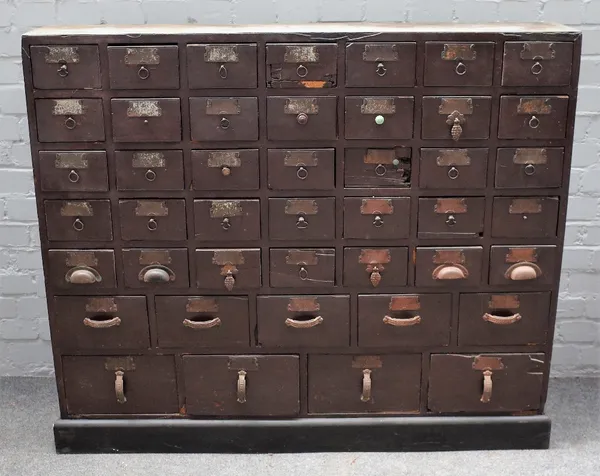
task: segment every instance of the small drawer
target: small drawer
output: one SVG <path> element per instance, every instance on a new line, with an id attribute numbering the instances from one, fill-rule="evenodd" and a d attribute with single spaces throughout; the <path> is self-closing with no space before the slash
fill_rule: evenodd
<path id="1" fill-rule="evenodd" d="M 401 239 L 408 238 L 409 234 L 410 210 L 410 198 L 406 197 L 396 198 L 371 198 L 345 197 L 344 202 L 344 238 L 361 239 Z"/>
<path id="2" fill-rule="evenodd" d="M 346 86 L 353 87 L 409 87 L 415 85 L 416 42 L 388 42 L 366 43 L 358 43 L 349 43 L 346 47 Z"/>
<path id="3" fill-rule="evenodd" d="M 502 76 L 502 85 L 507 86 L 568 86 L 571 82 L 573 55 L 573 42 L 545 42 L 541 41 L 525 42 L 515 42 L 509 41 L 504 44 L 504 56 Z"/>
<path id="4" fill-rule="evenodd" d="M 154 240 L 168 241 L 183 240 L 187 239 L 185 200 L 181 199 L 153 200 L 131 200 L 119 200 L 121 234 L 121 238 L 126 241 L 145 240 Z"/>
<path id="5" fill-rule="evenodd" d="M 299 357 L 295 355 L 185 355 L 183 359 L 183 376 L 185 383 L 185 396 L 186 414 L 191 415 L 234 416 L 294 416 L 299 413 L 300 401 L 299 374 Z"/>
<path id="6" fill-rule="evenodd" d="M 482 189 L 486 187 L 487 179 L 487 169 L 489 150 L 485 148 L 454 149 L 422 148 L 420 160 L 420 187 L 424 189 Z"/>
<path id="7" fill-rule="evenodd" d="M 411 163 L 412 149 L 408 147 L 385 148 L 374 149 L 354 148 L 345 150 L 344 165 L 345 187 L 389 187 L 408 188 L 411 184 Z"/>
<path id="8" fill-rule="evenodd" d="M 145 151 L 135 151 L 123 150 L 115 152 L 117 175 L 117 189 L 127 191 L 149 191 L 172 190 L 184 190 L 183 154 L 181 150 Z"/>
<path id="9" fill-rule="evenodd" d="M 238 199 L 234 200 L 194 200 L 195 239 L 202 241 L 251 241 L 260 239 L 260 201 L 256 199 Z"/>
<path id="10" fill-rule="evenodd" d="M 269 238 L 273 240 L 335 240 L 335 198 L 309 198 L 303 199 L 269 198 Z"/>
<path id="11" fill-rule="evenodd" d="M 309 141 L 320 140 L 332 140 L 337 138 L 337 98 L 333 96 L 319 96 L 313 97 L 306 96 L 302 97 L 267 97 L 267 123 L 268 139 L 273 140 L 305 140 Z"/>
<path id="12" fill-rule="evenodd" d="M 491 86 L 493 77 L 494 55 L 494 42 L 459 43 L 434 41 L 425 43 L 425 63 L 424 86 Z"/>
<path id="13" fill-rule="evenodd" d="M 261 250 L 257 248 L 248 248 L 244 249 L 196 249 L 196 267 L 197 271 L 196 284 L 198 288 L 232 292 L 236 293 L 241 290 L 259 289 L 261 285 Z"/>
<path id="14" fill-rule="evenodd" d="M 86 201 L 78 200 L 45 200 L 44 205 L 48 240 L 53 241 L 109 241 L 113 240 L 110 200 L 90 200 Z"/>
<path id="15" fill-rule="evenodd" d="M 335 283 L 335 248 L 317 249 L 304 249 L 270 249 L 270 283 L 273 288 L 286 287 L 311 288 L 333 287 Z"/>
<path id="16" fill-rule="evenodd" d="M 499 139 L 565 139 L 567 124 L 567 112 L 569 101 L 569 96 L 502 96 L 500 102 L 500 112 L 498 134 Z"/>
<path id="17" fill-rule="evenodd" d="M 376 248 L 346 247 L 344 251 L 344 263 L 343 280 L 344 286 L 367 288 L 372 288 L 394 286 L 406 286 L 407 282 L 408 252 L 408 247 Z"/>
<path id="18" fill-rule="evenodd" d="M 494 285 L 506 285 L 520 288 L 525 287 L 549 286 L 554 285 L 557 274 L 556 245 L 542 245 L 540 246 L 492 246 L 490 253 L 490 265 L 489 284 Z"/>
<path id="19" fill-rule="evenodd" d="M 541 405 L 544 375 L 546 371 L 546 356 L 542 353 L 530 354 L 432 354 L 429 377 L 428 409 L 433 413 L 475 412 L 479 414 L 490 412 L 526 411 L 539 409 Z"/>
<path id="20" fill-rule="evenodd" d="M 334 414 L 379 412 L 384 413 L 419 413 L 421 373 L 421 354 L 389 355 L 326 355 L 310 354 L 308 358 L 308 412 L 313 414 L 326 413 Z"/>
<path id="21" fill-rule="evenodd" d="M 383 295 L 358 295 L 358 346 L 367 347 L 429 346 L 449 346 L 451 325 L 452 305 L 452 294 L 423 294 L 415 295 L 393 294 Z"/>
<path id="22" fill-rule="evenodd" d="M 450 198 L 419 198 L 418 227 L 418 238 L 467 238 L 483 236 L 485 204 L 485 198 L 481 197 Z"/>
<path id="23" fill-rule="evenodd" d="M 258 296 L 257 301 L 258 327 L 258 345 L 266 347 L 348 347 L 350 342 L 350 295 L 331 295 L 325 296 L 303 295 L 301 296 Z"/>
<path id="24" fill-rule="evenodd" d="M 491 96 L 455 97 L 447 96 L 443 97 L 425 96 L 423 100 L 422 109 L 422 139 L 444 139 L 458 141 L 469 139 L 488 139 L 490 132 Z"/>
<path id="25" fill-rule="evenodd" d="M 143 99 L 111 99 L 111 109 L 113 129 L 113 141 L 118 142 L 180 142 L 182 137 L 180 98 L 145 98 Z"/>
<path id="26" fill-rule="evenodd" d="M 239 149 L 235 150 L 191 150 L 192 166 L 192 186 L 194 190 L 257 190 L 259 186 L 259 149 Z"/>
<path id="27" fill-rule="evenodd" d="M 148 349 L 150 345 L 148 317 L 146 302 L 146 298 L 142 296 L 118 296 L 114 297 L 102 296 L 97 297 L 85 296 L 78 297 L 72 296 L 55 296 L 54 303 L 52 327 L 53 331 L 52 335 L 55 345 L 60 349 L 87 350 L 122 349 Z"/>
<path id="28" fill-rule="evenodd" d="M 413 121 L 414 97 L 402 96 L 377 96 L 373 97 L 359 96 L 346 96 L 345 101 L 345 138 L 350 139 L 409 139 L 413 137 Z"/>
<path id="29" fill-rule="evenodd" d="M 35 99 L 35 104 L 38 140 L 42 142 L 96 142 L 105 140 L 104 119 L 102 107 L 102 99 Z"/>
<path id="30" fill-rule="evenodd" d="M 452 287 L 457 286 L 477 286 L 481 284 L 481 276 L 483 249 L 479 245 L 469 247 L 417 247 L 416 254 L 416 277 L 415 282 L 416 286 Z"/>
<path id="31" fill-rule="evenodd" d="M 257 88 L 257 44 L 187 44 L 188 85 L 190 89 L 219 88 Z"/>
<path id="32" fill-rule="evenodd" d="M 192 347 L 204 348 L 226 346 L 248 347 L 250 341 L 249 332 L 249 305 L 247 297 L 197 296 L 156 296 L 155 300 L 157 321 L 158 346 L 163 348 Z"/>
<path id="33" fill-rule="evenodd" d="M 542 238 L 555 237 L 557 233 L 557 227 L 559 208 L 559 197 L 495 197 L 493 204 L 492 229 L 492 237 L 505 237 L 512 238 L 519 237 Z"/>
<path id="34" fill-rule="evenodd" d="M 172 288 L 189 288 L 188 249 L 145 249 L 123 249 L 123 275 L 126 288 L 142 289 L 164 290 Z"/>
<path id="35" fill-rule="evenodd" d="M 42 191 L 83 192 L 97 192 L 108 191 L 107 157 L 105 151 L 39 151 L 39 177 Z"/>
<path id="36" fill-rule="evenodd" d="M 497 154 L 495 180 L 495 186 L 500 189 L 521 188 L 559 188 L 562 184 L 564 149 L 560 147 L 550 147 L 548 148 L 499 148 Z"/>
<path id="37" fill-rule="evenodd" d="M 36 89 L 66 89 L 70 90 L 85 89 L 101 89 L 101 82 L 99 52 L 97 45 L 39 45 L 30 47 L 31 63 L 33 80 L 33 84 Z"/>
<path id="38" fill-rule="evenodd" d="M 108 46 L 108 53 L 110 85 L 111 89 L 179 89 L 179 69 L 178 46 L 174 45 L 146 46 Z"/>
<path id="39" fill-rule="evenodd" d="M 191 121 L 191 141 L 254 141 L 258 139 L 258 103 L 256 97 L 190 97 L 189 102 Z"/>
<path id="40" fill-rule="evenodd" d="M 93 249 L 79 250 L 66 249 L 58 250 L 50 249 L 48 253 L 47 284 L 58 289 L 71 290 L 82 290 L 111 289 L 116 288 L 115 261 L 114 251 Z"/>
<path id="41" fill-rule="evenodd" d="M 550 292 L 541 293 L 492 294 L 488 293 L 474 294 L 460 294 L 458 339 L 459 345 L 485 346 L 490 345 L 534 345 L 546 343 L 549 322 L 550 308 Z"/>
<path id="42" fill-rule="evenodd" d="M 266 45 L 267 79 L 267 87 L 272 88 L 326 88 L 335 87 L 337 83 L 337 44 L 304 43 L 300 44 L 277 44 L 271 43 Z"/>
<path id="43" fill-rule="evenodd" d="M 279 149 L 268 149 L 268 187 L 273 190 L 332 190 L 335 186 L 335 149 L 295 149 L 291 150 Z"/>
<path id="44" fill-rule="evenodd" d="M 71 415 L 104 414 L 172 414 L 179 413 L 175 364 L 174 356 L 140 356 L 80 357 L 64 356 L 62 360 L 62 366 L 67 413 Z"/>

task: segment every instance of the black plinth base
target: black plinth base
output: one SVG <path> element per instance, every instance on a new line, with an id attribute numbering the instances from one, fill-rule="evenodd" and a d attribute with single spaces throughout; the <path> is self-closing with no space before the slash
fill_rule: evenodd
<path id="1" fill-rule="evenodd" d="M 177 420 L 169 419 L 123 420 L 91 419 L 59 420 L 53 425 L 57 453 L 102 453 L 123 452 L 154 453 L 273 453 L 296 452 L 338 452 L 342 451 L 365 452 L 475 450 L 514 449 L 546 449 L 549 445 L 551 423 L 549 418 L 543 415 L 531 416 L 421 417 L 359 418 L 331 418 L 280 420 Z"/>

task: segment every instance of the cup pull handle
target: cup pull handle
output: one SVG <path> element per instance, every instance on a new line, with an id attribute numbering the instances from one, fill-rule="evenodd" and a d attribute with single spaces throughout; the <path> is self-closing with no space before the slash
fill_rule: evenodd
<path id="1" fill-rule="evenodd" d="M 533 280 L 538 278 L 542 273 L 541 269 L 537 265 L 533 263 L 519 263 L 510 267 L 506 273 L 506 277 L 512 281 L 516 281 Z"/>
<path id="2" fill-rule="evenodd" d="M 364 369 L 363 372 L 362 390 L 361 397 L 361 402 L 367 402 L 371 400 L 372 386 L 372 382 L 371 375 L 372 371 L 369 369 Z"/>
<path id="3" fill-rule="evenodd" d="M 160 266 L 150 266 L 143 269 L 140 273 L 140 277 L 142 282 L 149 283 L 166 283 L 172 280 L 172 272 L 170 273 L 168 268 Z"/>
<path id="4" fill-rule="evenodd" d="M 396 318 L 386 315 L 383 319 L 383 323 L 393 326 L 400 327 L 411 326 L 419 324 L 422 320 L 420 316 L 415 316 L 408 318 Z"/>
<path id="5" fill-rule="evenodd" d="M 220 326 L 222 320 L 218 317 L 209 320 L 203 321 L 194 321 L 187 318 L 183 320 L 183 325 L 192 329 L 209 329 L 215 327 Z"/>
<path id="6" fill-rule="evenodd" d="M 323 322 L 322 316 L 317 316 L 313 318 L 308 320 L 298 320 L 290 318 L 286 318 L 285 322 L 286 326 L 296 328 L 311 328 L 317 326 Z"/>
<path id="7" fill-rule="evenodd" d="M 102 279 L 99 273 L 95 269 L 81 266 L 72 268 L 66 274 L 65 278 L 68 283 L 75 284 L 91 284 L 102 281 Z"/>
<path id="8" fill-rule="evenodd" d="M 433 271 L 433 278 L 437 280 L 450 280 L 465 279 L 468 275 L 468 271 L 464 267 L 457 265 L 441 265 Z"/>
<path id="9" fill-rule="evenodd" d="M 237 388 L 237 403 L 246 403 L 246 389 L 247 385 L 246 378 L 246 371 L 245 370 L 238 371 Z"/>
<path id="10" fill-rule="evenodd" d="M 521 320 L 522 316 L 518 313 L 513 314 L 509 316 L 499 316 L 488 313 L 484 313 L 482 317 L 484 321 L 500 325 L 507 325 L 515 323 Z"/>
<path id="11" fill-rule="evenodd" d="M 483 371 L 483 390 L 482 395 L 480 401 L 483 403 L 488 403 L 491 401 L 493 384 L 492 381 L 492 371 L 488 369 Z"/>
<path id="12" fill-rule="evenodd" d="M 98 320 L 91 318 L 87 317 L 83 319 L 83 324 L 88 327 L 100 329 L 114 327 L 119 326 L 121 322 L 120 318 L 116 316 L 112 318 L 107 320 Z"/>
<path id="13" fill-rule="evenodd" d="M 124 372 L 121 370 L 117 370 L 115 373 L 115 391 L 116 399 L 119 404 L 124 404 L 127 400 L 125 396 L 124 389 Z"/>

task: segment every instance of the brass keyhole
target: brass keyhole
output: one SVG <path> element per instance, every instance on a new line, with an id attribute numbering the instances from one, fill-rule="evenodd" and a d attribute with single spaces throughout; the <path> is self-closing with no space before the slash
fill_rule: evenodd
<path id="1" fill-rule="evenodd" d="M 455 70 L 456 74 L 460 76 L 464 75 L 467 71 L 467 67 L 464 63 L 460 62 L 456 65 Z"/>
<path id="2" fill-rule="evenodd" d="M 538 128 L 540 124 L 540 120 L 535 116 L 532 116 L 529 121 L 529 125 L 532 129 L 536 129 Z"/>
<path id="3" fill-rule="evenodd" d="M 384 222 L 380 215 L 376 215 L 374 218 L 373 225 L 377 228 L 382 227 L 384 224 Z"/>
<path id="4" fill-rule="evenodd" d="M 543 65 L 538 61 L 537 61 L 532 65 L 531 69 L 531 73 L 534 75 L 540 75 L 543 70 Z"/>
<path id="5" fill-rule="evenodd" d="M 387 170 L 384 164 L 378 164 L 375 168 L 375 174 L 378 176 L 383 176 L 386 174 Z"/>
<path id="6" fill-rule="evenodd" d="M 229 167 L 225 166 L 223 166 L 221 170 L 222 175 L 226 177 L 230 175 L 231 173 L 231 169 Z"/>
<path id="7" fill-rule="evenodd" d="M 298 179 L 303 180 L 305 180 L 308 176 L 308 171 L 305 167 L 301 166 L 299 167 L 298 168 L 296 174 Z"/>
<path id="8" fill-rule="evenodd" d="M 296 227 L 299 229 L 305 229 L 307 228 L 309 224 L 305 217 L 303 215 L 299 215 L 297 218 Z"/>
<path id="9" fill-rule="evenodd" d="M 454 215 L 448 215 L 446 220 L 446 224 L 449 226 L 454 226 L 457 222 L 457 221 Z"/>
<path id="10" fill-rule="evenodd" d="M 138 71 L 138 77 L 143 80 L 149 79 L 150 73 L 149 69 L 144 66 L 141 66 Z"/>
<path id="11" fill-rule="evenodd" d="M 228 129 L 230 125 L 230 120 L 224 117 L 220 119 L 220 127 L 223 129 Z"/>
<path id="12" fill-rule="evenodd" d="M 305 280 L 308 279 L 308 272 L 305 267 L 301 267 L 298 274 L 301 280 Z"/>
<path id="13" fill-rule="evenodd" d="M 308 120 L 308 115 L 305 113 L 299 113 L 297 116 L 297 123 L 301 125 L 303 125 L 307 124 Z"/>
<path id="14" fill-rule="evenodd" d="M 303 65 L 299 65 L 296 70 L 297 75 L 302 78 L 306 77 L 308 73 L 308 72 L 307 68 Z"/>
<path id="15" fill-rule="evenodd" d="M 75 170 L 71 170 L 68 175 L 68 180 L 73 183 L 75 183 L 79 182 L 80 178 L 79 174 Z"/>
<path id="16" fill-rule="evenodd" d="M 531 176 L 535 174 L 535 166 L 532 164 L 527 164 L 524 169 L 524 173 L 529 176 Z"/>
<path id="17" fill-rule="evenodd" d="M 448 173 L 447 174 L 450 179 L 453 180 L 457 179 L 459 176 L 459 170 L 455 167 L 451 167 L 448 171 Z"/>
<path id="18" fill-rule="evenodd" d="M 76 126 L 77 124 L 74 118 L 72 117 L 68 117 L 65 121 L 65 127 L 70 130 L 73 130 Z"/>
<path id="19" fill-rule="evenodd" d="M 59 67 L 57 71 L 57 73 L 60 77 L 64 78 L 68 76 L 69 74 L 68 67 L 66 63 L 62 62 Z"/>
<path id="20" fill-rule="evenodd" d="M 148 169 L 145 173 L 145 177 L 147 181 L 151 182 L 155 181 L 157 176 L 155 171 L 151 170 L 153 169 Z"/>
<path id="21" fill-rule="evenodd" d="M 385 75 L 387 71 L 384 64 L 379 62 L 376 68 L 376 74 L 381 77 L 385 76 Z"/>
<path id="22" fill-rule="evenodd" d="M 226 79 L 228 75 L 228 73 L 227 69 L 224 65 L 220 65 L 218 72 L 221 79 Z"/>
<path id="23" fill-rule="evenodd" d="M 222 229 L 226 231 L 230 229 L 232 225 L 229 218 L 228 217 L 224 217 L 221 223 L 221 225 Z"/>
<path id="24" fill-rule="evenodd" d="M 158 224 L 156 220 L 152 218 L 148 220 L 147 227 L 149 231 L 153 231 L 157 230 L 158 226 Z"/>
<path id="25" fill-rule="evenodd" d="M 84 224 L 80 218 L 76 218 L 73 223 L 73 228 L 78 232 L 82 231 L 84 228 Z"/>

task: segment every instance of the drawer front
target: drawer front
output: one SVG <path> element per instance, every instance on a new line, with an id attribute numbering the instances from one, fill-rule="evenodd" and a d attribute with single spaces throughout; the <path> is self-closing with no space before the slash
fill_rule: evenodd
<path id="1" fill-rule="evenodd" d="M 452 149 L 422 148 L 420 160 L 420 187 L 424 189 L 482 189 L 486 187 L 487 179 L 487 167 L 489 151 L 487 148 Z"/>
<path id="2" fill-rule="evenodd" d="M 190 415 L 235 416 L 293 416 L 299 414 L 299 358 L 295 355 L 204 355 L 200 356 L 186 355 L 183 359 L 183 375 L 185 382 L 185 392 L 186 412 Z"/>
<path id="3" fill-rule="evenodd" d="M 187 239 L 185 204 L 185 199 L 169 199 L 165 200 L 119 200 L 121 236 L 124 241 L 145 240 L 183 240 Z"/>
<path id="4" fill-rule="evenodd" d="M 345 247 L 344 252 L 344 265 L 343 282 L 344 286 L 367 288 L 372 288 L 392 286 L 403 286 L 407 284 L 408 247 L 377 248 Z"/>
<path id="5" fill-rule="evenodd" d="M 308 413 L 369 413 L 373 412 L 398 413 L 417 413 L 419 409 L 421 369 L 421 356 L 417 354 L 399 355 L 308 355 L 308 372 L 310 376 L 308 383 Z"/>
<path id="6" fill-rule="evenodd" d="M 270 283 L 272 287 L 282 287 L 313 288 L 332 287 L 335 283 L 335 249 L 331 248 L 321 249 L 270 249 Z"/>
<path id="7" fill-rule="evenodd" d="M 96 142 L 105 140 L 104 125 L 104 119 L 102 107 L 102 99 L 35 99 L 38 141 L 43 142 Z"/>
<path id="8" fill-rule="evenodd" d="M 178 142 L 182 139 L 180 98 L 145 98 L 143 99 L 111 99 L 111 109 L 113 129 L 113 141 L 118 142 Z"/>
<path id="9" fill-rule="evenodd" d="M 500 103 L 500 112 L 498 134 L 499 139 L 560 139 L 565 138 L 567 123 L 567 112 L 569 101 L 569 96 L 502 96 Z"/>
<path id="10" fill-rule="evenodd" d="M 453 42 L 425 42 L 425 64 L 424 85 L 429 86 L 492 86 L 494 59 L 494 42 L 457 43 Z"/>
<path id="11" fill-rule="evenodd" d="M 187 49 L 188 83 L 190 89 L 215 88 L 255 88 L 257 84 L 257 44 L 188 44 Z"/>
<path id="12" fill-rule="evenodd" d="M 573 43 L 567 42 L 546 42 L 542 41 L 524 42 L 515 42 L 509 41 L 504 44 L 504 56 L 502 76 L 502 85 L 507 86 L 568 86 L 571 81 L 573 57 Z"/>
<path id="13" fill-rule="evenodd" d="M 335 240 L 335 198 L 309 198 L 303 199 L 269 198 L 269 238 L 273 240 Z"/>
<path id="14" fill-rule="evenodd" d="M 491 294 L 460 294 L 459 326 L 458 345 L 538 345 L 546 342 L 548 329 L 550 309 L 550 292 L 540 293 Z"/>
<path id="15" fill-rule="evenodd" d="M 346 86 L 353 87 L 407 87 L 414 86 L 415 82 L 416 42 L 389 42 L 361 43 L 349 43 L 346 47 Z"/>
<path id="16" fill-rule="evenodd" d="M 149 151 L 135 151 L 123 150 L 115 152 L 117 175 L 117 189 L 127 191 L 139 191 L 184 190 L 183 154 L 181 150 Z"/>
<path id="17" fill-rule="evenodd" d="M 191 150 L 192 168 L 192 186 L 194 190 L 257 190 L 259 186 L 259 149 L 239 149 L 235 150 Z"/>
<path id="18" fill-rule="evenodd" d="M 48 239 L 52 241 L 109 241 L 113 239 L 110 200 L 90 200 L 86 201 L 78 200 L 45 200 L 44 204 Z"/>
<path id="19" fill-rule="evenodd" d="M 367 239 L 399 239 L 408 238 L 409 234 L 410 210 L 410 198 L 406 197 L 400 198 L 371 198 L 345 197 L 344 202 L 344 238 Z"/>
<path id="20" fill-rule="evenodd" d="M 156 296 L 155 300 L 157 323 L 158 346 L 162 348 L 175 348 L 179 347 L 206 348 L 224 346 L 249 347 L 249 306 L 247 297 L 199 296 Z"/>
<path id="21" fill-rule="evenodd" d="M 189 288 L 189 280 L 188 257 L 187 249 L 146 249 L 123 249 L 123 277 L 127 288 L 141 289 L 143 288 L 160 292 L 172 288 Z"/>
<path id="22" fill-rule="evenodd" d="M 486 96 L 456 97 L 445 96 L 441 97 L 425 96 L 423 100 L 422 109 L 422 139 L 440 139 L 453 140 L 457 142 L 467 139 L 488 139 L 490 131 L 491 97 Z"/>
<path id="23" fill-rule="evenodd" d="M 482 254 L 482 247 L 477 246 L 469 247 L 417 247 L 416 254 L 416 286 L 425 286 L 452 287 L 459 286 L 478 286 L 481 282 Z"/>
<path id="24" fill-rule="evenodd" d="M 172 414 L 179 413 L 174 356 L 138 356 L 80 357 L 64 356 L 62 360 L 62 365 L 67 407 L 67 412 L 71 415 L 104 414 Z"/>
<path id="25" fill-rule="evenodd" d="M 260 203 L 258 199 L 246 200 L 194 200 L 195 240 L 208 241 L 250 241 L 260 239 Z"/>
<path id="26" fill-rule="evenodd" d="M 253 141 L 258 139 L 258 103 L 256 97 L 191 97 L 189 101 L 191 120 L 191 141 Z"/>
<path id="27" fill-rule="evenodd" d="M 85 296 L 78 297 L 70 296 L 55 296 L 54 301 L 54 307 L 52 327 L 53 331 L 53 340 L 58 349 L 87 350 L 124 349 L 148 349 L 150 345 L 148 316 L 145 296 L 101 296 L 97 297 Z"/>
<path id="28" fill-rule="evenodd" d="M 196 266 L 197 274 L 196 281 L 197 287 L 235 293 L 241 290 L 258 289 L 261 285 L 261 250 L 257 248 L 248 248 L 244 249 L 196 249 Z"/>
<path id="29" fill-rule="evenodd" d="M 493 202 L 492 237 L 519 237 L 542 238 L 555 237 L 557 233 L 557 228 L 559 208 L 559 197 L 495 197 Z"/>
<path id="30" fill-rule="evenodd" d="M 411 161 L 412 149 L 408 147 L 398 147 L 386 149 L 353 149 L 346 149 L 344 160 L 345 187 L 391 187 L 408 188 L 411 184 Z"/>
<path id="31" fill-rule="evenodd" d="M 110 86 L 113 89 L 179 89 L 179 68 L 178 47 L 174 45 L 146 46 L 109 46 L 108 51 Z"/>
<path id="32" fill-rule="evenodd" d="M 358 345 L 365 347 L 378 347 L 419 346 L 423 345 L 434 346 L 449 346 L 451 325 L 452 305 L 452 296 L 448 294 L 422 294 L 416 295 L 384 294 L 382 295 L 358 295 Z"/>
<path id="33" fill-rule="evenodd" d="M 350 295 L 333 295 L 325 296 L 303 295 L 301 296 L 258 296 L 257 301 L 258 327 L 258 345 L 266 347 L 348 347 L 350 340 Z"/>
<path id="34" fill-rule="evenodd" d="M 267 131 L 269 140 L 302 140 L 306 141 L 323 140 L 333 140 L 337 138 L 337 98 L 333 96 L 304 96 L 300 97 L 267 97 Z"/>
<path id="35" fill-rule="evenodd" d="M 490 267 L 489 284 L 494 285 L 502 285 L 513 286 L 517 288 L 543 286 L 553 286 L 559 272 L 556 268 L 558 264 L 556 258 L 556 246 L 550 245 L 542 246 L 492 246 L 490 253 Z"/>
<path id="36" fill-rule="evenodd" d="M 108 191 L 107 157 L 105 151 L 39 151 L 39 170 L 40 182 L 42 191 L 79 192 L 95 192 Z"/>
<path id="37" fill-rule="evenodd" d="M 335 168 L 335 149 L 294 149 L 290 150 L 280 149 L 268 149 L 268 188 L 275 190 L 332 190 L 335 186 L 334 172 Z"/>
<path id="38" fill-rule="evenodd" d="M 485 204 L 485 197 L 466 197 L 462 198 L 455 197 L 451 198 L 419 198 L 418 225 L 418 238 L 470 238 L 483 236 Z"/>
<path id="39" fill-rule="evenodd" d="M 69 249 L 55 250 L 50 249 L 48 253 L 48 263 L 46 280 L 49 286 L 64 290 L 82 290 L 111 289 L 116 288 L 115 259 L 113 250 L 73 250 Z"/>
<path id="40" fill-rule="evenodd" d="M 373 97 L 359 96 L 346 96 L 345 101 L 345 138 L 350 139 L 410 139 L 413 135 L 413 121 L 414 97 L 398 96 L 377 96 Z"/>
<path id="41" fill-rule="evenodd" d="M 30 47 L 30 52 L 33 80 L 33 84 L 36 89 L 97 89 L 101 87 L 101 80 L 99 60 L 99 51 L 97 45 L 41 45 Z"/>
<path id="42" fill-rule="evenodd" d="M 495 186 L 502 189 L 513 188 L 560 188 L 562 184 L 564 149 L 560 147 L 551 147 L 549 148 L 500 148 L 497 153 L 495 182 Z"/>
<path id="43" fill-rule="evenodd" d="M 526 411 L 539 409 L 541 404 L 543 376 L 546 369 L 545 354 L 538 353 L 534 354 L 483 354 L 479 355 L 445 354 L 432 354 L 429 381 L 428 407 L 430 411 L 437 413 L 472 412 L 482 413 L 489 412 Z"/>
<path id="44" fill-rule="evenodd" d="M 333 44 L 304 43 L 300 44 L 271 44 L 266 45 L 267 77 L 267 87 L 272 88 L 329 88 L 337 85 L 337 45 Z"/>

